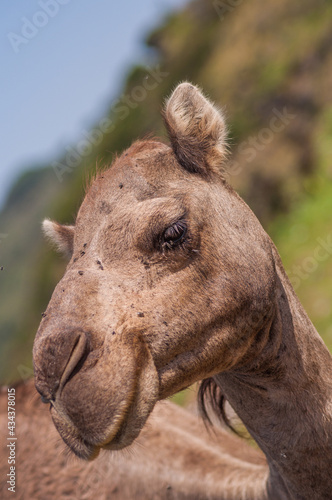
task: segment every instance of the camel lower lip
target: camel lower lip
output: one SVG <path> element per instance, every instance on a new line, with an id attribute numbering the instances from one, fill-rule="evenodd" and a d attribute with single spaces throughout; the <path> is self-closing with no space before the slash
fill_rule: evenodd
<path id="1" fill-rule="evenodd" d="M 74 453 L 81 458 L 89 460 L 94 460 L 98 455 L 101 449 L 110 450 L 119 450 L 129 445 L 134 439 L 126 439 L 122 428 L 120 428 L 117 433 L 104 443 L 100 445 L 95 445 L 90 443 L 82 437 L 79 439 L 73 437 L 73 441 L 67 440 L 64 439 L 66 443 Z"/>
<path id="2" fill-rule="evenodd" d="M 123 448 L 129 445 L 134 440 L 132 439 L 126 439 L 124 429 L 126 424 L 123 422 L 116 434 L 110 439 L 101 446 L 101 448 L 109 450 L 118 450 Z"/>
<path id="3" fill-rule="evenodd" d="M 81 431 L 79 431 L 73 423 L 68 421 L 68 419 L 61 417 L 56 408 L 52 405 L 51 409 L 51 413 L 54 424 L 63 440 L 73 453 L 80 458 L 91 461 L 97 457 L 101 449 L 114 450 L 119 450 L 132 443 L 135 437 L 131 436 L 126 436 L 126 421 L 122 421 L 115 434 L 111 434 L 103 443 L 93 443 L 89 442 L 89 439 L 84 438 Z"/>
<path id="4" fill-rule="evenodd" d="M 64 442 L 75 455 L 80 458 L 86 460 L 90 461 L 95 459 L 98 455 L 101 447 L 95 444 L 91 443 L 83 437 L 74 424 L 70 423 L 68 420 L 60 416 L 57 410 L 54 406 L 51 406 L 51 414 L 53 422 L 61 437 Z"/>

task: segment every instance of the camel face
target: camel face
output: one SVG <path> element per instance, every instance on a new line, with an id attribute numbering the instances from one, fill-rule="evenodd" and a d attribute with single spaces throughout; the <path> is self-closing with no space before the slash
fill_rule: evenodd
<path id="1" fill-rule="evenodd" d="M 259 332 L 269 323 L 274 308 L 275 273 L 270 240 L 251 211 L 226 183 L 221 172 L 225 155 L 223 118 L 194 86 L 182 83 L 173 93 L 165 108 L 165 119 L 172 147 L 155 140 L 136 142 L 93 181 L 80 208 L 75 226 L 63 226 L 46 220 L 45 230 L 60 247 L 72 256 L 64 276 L 56 287 L 36 336 L 33 351 L 36 387 L 45 402 L 50 402 L 53 421 L 63 439 L 78 456 L 90 459 L 96 456 L 100 448 L 119 449 L 129 445 L 138 435 L 158 399 L 165 398 L 201 379 L 241 365 L 261 348 Z"/>

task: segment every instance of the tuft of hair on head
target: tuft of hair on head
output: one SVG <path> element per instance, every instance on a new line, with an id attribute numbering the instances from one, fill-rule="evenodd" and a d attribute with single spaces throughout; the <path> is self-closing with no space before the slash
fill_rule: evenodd
<path id="1" fill-rule="evenodd" d="M 216 174 L 222 174 L 227 152 L 226 139 L 227 135 L 224 117 L 214 104 L 208 100 L 198 88 L 189 82 L 179 84 L 166 102 L 163 115 L 169 138 L 174 152 L 179 162 L 187 171 L 203 175 Z"/>
<path id="2" fill-rule="evenodd" d="M 70 258 L 73 252 L 73 248 L 74 234 L 75 226 L 69 225 L 63 225 L 49 219 L 45 219 L 42 224 L 42 228 L 45 235 L 54 245 L 59 252 L 66 256 Z"/>

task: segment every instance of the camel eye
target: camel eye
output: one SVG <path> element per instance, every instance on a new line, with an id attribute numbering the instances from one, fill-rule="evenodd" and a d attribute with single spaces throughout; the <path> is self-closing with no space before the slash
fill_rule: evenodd
<path id="1" fill-rule="evenodd" d="M 166 229 L 162 237 L 162 248 L 168 250 L 173 248 L 177 246 L 182 243 L 186 235 L 187 231 L 187 226 L 184 220 L 180 220 L 175 223 Z"/>

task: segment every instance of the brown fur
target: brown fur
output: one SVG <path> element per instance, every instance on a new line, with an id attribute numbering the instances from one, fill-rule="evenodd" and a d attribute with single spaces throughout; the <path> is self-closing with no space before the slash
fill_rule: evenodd
<path id="1" fill-rule="evenodd" d="M 223 118 L 193 85 L 181 83 L 166 105 L 165 118 L 173 148 L 154 140 L 137 142 L 119 157 L 112 166 L 93 182 L 80 208 L 75 225 L 72 256 L 64 276 L 56 288 L 36 336 L 34 347 L 35 380 L 37 389 L 51 404 L 51 416 L 62 438 L 77 455 L 87 459 L 94 459 L 101 449 L 116 450 L 130 445 L 139 435 L 156 403 L 198 380 L 209 378 L 220 388 L 266 455 L 269 467 L 269 479 L 261 479 L 260 496 L 250 490 L 250 475 L 237 477 L 246 498 L 264 498 L 267 489 L 269 499 L 322 499 L 331 497 L 332 433 L 331 356 L 303 310 L 284 271 L 276 249 L 252 212 L 226 182 L 222 173 L 225 154 L 225 127 Z"/>
<path id="2" fill-rule="evenodd" d="M 250 475 L 254 478 L 247 488 L 253 498 L 266 474 L 265 458 L 261 454 L 219 428 L 209 435 L 199 419 L 170 402 L 162 402 L 157 404 L 140 436 L 130 448 L 117 452 L 104 452 L 93 462 L 81 461 L 69 453 L 54 427 L 50 418 L 48 408 L 42 404 L 31 380 L 16 386 L 17 443 L 16 450 L 16 493 L 8 492 L 7 475 L 9 470 L 7 440 L 1 440 L 0 482 L 0 499 L 5 500 L 14 498 L 20 500 L 54 500 L 71 499 L 88 500 L 92 499 L 103 500 L 109 499 L 116 500 L 244 500 L 249 498 L 236 479 Z M 7 436 L 7 390 L 5 386 L 0 393 L 0 422 L 1 436 Z"/>

